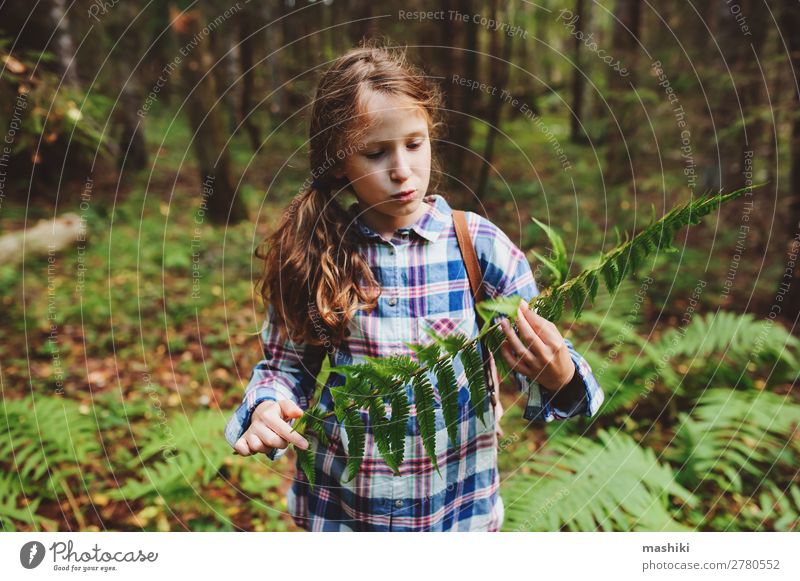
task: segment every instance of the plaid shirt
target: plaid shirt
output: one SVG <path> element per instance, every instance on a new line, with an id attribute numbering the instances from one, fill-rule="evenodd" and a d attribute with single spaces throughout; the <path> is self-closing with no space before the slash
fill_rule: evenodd
<path id="1" fill-rule="evenodd" d="M 457 357 L 454 364 L 460 388 L 458 442 L 453 448 L 448 438 L 436 389 L 436 450 L 441 476 L 435 471 L 425 452 L 416 424 L 413 397 L 406 433 L 405 458 L 396 477 L 377 452 L 367 411 L 360 410 L 367 428 L 365 456 L 360 471 L 353 480 L 345 483 L 347 434 L 333 415 L 324 421 L 331 446 L 323 447 L 313 435 L 309 438 L 316 451 L 316 485 L 312 490 L 300 466 L 287 498 L 290 515 L 302 529 L 318 531 L 494 531 L 501 527 L 505 510 L 500 496 L 494 410 L 489 406 L 485 426 L 472 412 L 463 364 Z M 399 353 L 416 356 L 403 342 L 428 344 L 432 339 L 423 331 L 429 326 L 441 334 L 462 333 L 475 337 L 479 330 L 466 269 L 457 244 L 450 206 L 441 195 L 426 196 L 428 211 L 412 226 L 397 230 L 389 242 L 359 220 L 356 203 L 349 208 L 355 225 L 363 235 L 363 251 L 382 289 L 377 308 L 370 313 L 360 312 L 350 325 L 350 335 L 337 350 L 330 349 L 335 365 L 364 362 L 364 356 L 383 357 Z M 272 322 L 272 306 L 262 331 L 264 358 L 254 368 L 242 402 L 225 427 L 225 437 L 232 447 L 248 427 L 253 409 L 262 401 L 290 399 L 307 410 L 326 348 L 281 341 Z M 467 221 L 483 274 L 487 297 L 519 295 L 529 301 L 539 293 L 526 257 L 497 226 L 479 215 L 467 211 Z M 528 397 L 525 417 L 549 422 L 579 415 L 594 416 L 603 400 L 603 393 L 586 360 L 565 340 L 586 394 L 572 409 L 560 409 L 551 401 L 552 393 L 515 371 L 513 379 L 518 389 Z M 330 410 L 333 406 L 329 387 L 343 384 L 343 376 L 331 373 L 321 395 L 321 407 Z M 285 453 L 287 449 L 276 449 L 266 456 L 273 460 Z M 435 375 L 428 374 L 432 385 L 437 386 Z"/>

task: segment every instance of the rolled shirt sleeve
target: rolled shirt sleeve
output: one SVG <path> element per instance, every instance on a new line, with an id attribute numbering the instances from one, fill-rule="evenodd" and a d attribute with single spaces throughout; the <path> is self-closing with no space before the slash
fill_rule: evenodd
<path id="1" fill-rule="evenodd" d="M 580 415 L 591 417 L 596 414 L 604 398 L 603 392 L 588 363 L 576 350 L 570 340 L 564 338 L 575 368 L 575 375 L 570 383 L 555 393 L 517 371 L 513 371 L 513 379 L 520 392 L 528 395 L 524 416 L 527 420 L 538 420 L 547 422 L 571 418 Z M 494 235 L 487 241 L 480 237 L 483 248 L 478 248 L 488 295 L 493 298 L 501 296 L 520 296 L 530 303 L 539 293 L 531 268 L 524 254 L 502 231 L 487 220 L 481 218 L 481 229 L 495 230 Z"/>
<path id="2" fill-rule="evenodd" d="M 321 368 L 325 350 L 323 346 L 314 346 L 282 339 L 275 324 L 273 307 L 269 304 L 267 318 L 261 330 L 261 344 L 264 358 L 255 365 L 248 382 L 242 402 L 227 422 L 224 432 L 226 441 L 233 447 L 249 426 L 253 411 L 262 401 L 274 401 L 291 400 L 303 410 L 308 409 L 309 401 L 313 394 L 317 376 Z M 266 456 L 274 461 L 286 452 L 286 448 L 275 448 Z M 293 425 L 294 420 L 290 420 L 288 424 Z"/>

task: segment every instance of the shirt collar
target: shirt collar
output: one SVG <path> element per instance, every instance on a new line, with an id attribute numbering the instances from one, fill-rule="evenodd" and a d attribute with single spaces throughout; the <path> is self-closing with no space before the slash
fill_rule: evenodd
<path id="1" fill-rule="evenodd" d="M 425 213 L 414 223 L 404 228 L 398 229 L 398 232 L 413 231 L 418 235 L 431 242 L 436 241 L 440 235 L 452 221 L 452 210 L 444 197 L 438 194 L 424 196 L 423 201 L 427 208 Z M 359 216 L 358 203 L 351 204 L 349 210 L 355 225 L 363 235 L 369 238 L 375 238 L 382 239 L 380 235 L 365 224 Z"/>

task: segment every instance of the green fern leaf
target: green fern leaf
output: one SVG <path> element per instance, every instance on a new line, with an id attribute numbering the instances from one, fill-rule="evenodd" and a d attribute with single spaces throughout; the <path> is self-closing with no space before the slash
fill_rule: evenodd
<path id="1" fill-rule="evenodd" d="M 358 410 L 354 407 L 350 407 L 345 410 L 345 417 L 344 426 L 348 439 L 347 453 L 348 455 L 347 463 L 348 475 L 346 482 L 353 480 L 360 470 L 361 465 L 365 454 L 366 432 L 366 428 L 362 418 Z"/>
<path id="2" fill-rule="evenodd" d="M 78 403 L 61 397 L 38 396 L 34 398 L 13 399 L 5 398 L 0 406 L 0 423 L 8 433 L 0 439 L 0 458 L 13 459 L 12 468 L 24 482 L 27 490 L 48 498 L 59 498 L 64 492 L 60 483 L 79 474 L 82 466 L 86 467 L 87 460 L 102 456 L 96 424 L 92 416 L 81 412 Z M 102 467 L 93 467 L 98 471 Z"/>
<path id="3" fill-rule="evenodd" d="M 599 284 L 597 276 L 595 272 L 590 271 L 587 275 L 585 279 L 586 288 L 592 302 L 594 301 L 596 296 L 599 289 Z"/>
<path id="4" fill-rule="evenodd" d="M 379 452 L 384 460 L 394 473 L 395 475 L 399 475 L 399 468 L 392 447 L 392 427 L 387 416 L 382 398 L 375 397 L 370 400 L 368 408 L 370 419 L 374 433 L 375 442 Z"/>
<path id="5" fill-rule="evenodd" d="M 771 392 L 744 392 L 722 388 L 713 388 L 703 393 L 692 415 L 680 414 L 681 422 L 676 433 L 677 446 L 672 447 L 665 453 L 667 458 L 683 466 L 678 476 L 680 481 L 688 484 L 703 480 L 716 483 L 723 491 L 744 492 L 744 476 L 757 484 L 763 480 L 764 473 L 777 463 L 795 467 L 798 463 L 800 445 L 792 439 L 800 422 L 800 405 Z"/>
<path id="6" fill-rule="evenodd" d="M 485 408 L 487 396 L 487 387 L 485 383 L 484 369 L 481 358 L 474 343 L 462 353 L 462 360 L 467 378 L 470 395 L 470 404 L 474 413 L 480 420 L 483 425 L 486 426 L 485 415 Z"/>
<path id="7" fill-rule="evenodd" d="M 584 289 L 578 284 L 574 284 L 569 289 L 569 294 L 573 309 L 573 313 L 576 318 L 580 316 L 586 296 Z"/>
<path id="8" fill-rule="evenodd" d="M 603 276 L 606 287 L 609 293 L 613 294 L 615 286 L 614 287 L 615 280 L 613 270 L 613 262 L 608 262 L 602 267 L 601 272 Z"/>
<path id="9" fill-rule="evenodd" d="M 763 530 L 765 521 L 771 520 L 775 522 L 770 530 L 786 532 L 792 532 L 800 530 L 800 486 L 793 484 L 785 492 L 780 490 L 774 483 L 769 482 L 759 497 L 760 503 L 753 524 L 747 530 Z"/>
<path id="10" fill-rule="evenodd" d="M 563 313 L 566 297 L 564 292 L 558 290 L 553 292 L 552 298 L 551 309 L 551 315 L 554 320 L 560 319 Z"/>
<path id="11" fill-rule="evenodd" d="M 501 381 L 512 374 L 511 370 L 505 361 L 500 351 L 502 345 L 506 338 L 504 333 L 499 327 L 495 327 L 485 335 L 484 340 L 488 350 L 493 355 L 499 377 Z M 480 355 L 476 358 L 480 361 Z M 463 353 L 462 360 L 463 362 Z"/>
<path id="12" fill-rule="evenodd" d="M 436 444 L 435 439 L 436 435 L 435 422 L 435 405 L 433 389 L 426 375 L 421 374 L 414 377 L 413 384 L 417 421 L 425 450 L 432 462 L 435 469 L 439 472 L 436 456 Z"/>
<path id="13" fill-rule="evenodd" d="M 0 532 L 13 532 L 15 528 L 13 522 L 20 522 L 30 526 L 38 526 L 44 519 L 36 514 L 41 500 L 32 496 L 30 490 L 23 490 L 19 475 L 9 471 L 4 474 L 0 473 Z M 28 503 L 23 507 L 18 506 L 24 497 Z"/>
<path id="14" fill-rule="evenodd" d="M 551 272 L 553 278 L 554 284 L 558 284 L 563 281 L 563 274 L 556 263 L 548 259 L 542 255 L 535 251 L 531 252 L 535 258 Z"/>
<path id="15" fill-rule="evenodd" d="M 310 442 L 309 448 L 304 450 L 295 446 L 295 452 L 297 456 L 300 467 L 303 471 L 312 489 L 315 485 L 316 481 L 315 454 L 314 445 Z"/>
<path id="16" fill-rule="evenodd" d="M 534 217 L 531 217 L 532 221 L 542 229 L 547 235 L 553 251 L 553 258 L 555 285 L 560 285 L 568 276 L 568 258 L 565 245 L 560 235 L 552 228 L 543 223 Z M 537 257 L 541 260 L 543 258 Z"/>
<path id="17" fill-rule="evenodd" d="M 516 319 L 519 307 L 524 299 L 517 294 L 512 296 L 502 296 L 477 303 L 476 308 L 481 318 L 485 322 L 481 331 L 493 325 L 492 320 L 498 316 L 505 316 L 513 323 Z"/>
<path id="18" fill-rule="evenodd" d="M 407 424 L 410 413 L 410 406 L 408 396 L 404 387 L 390 397 L 390 402 L 392 413 L 391 417 L 390 440 L 393 460 L 398 466 L 403 462 L 405 451 L 405 441 L 407 428 Z"/>
<path id="19" fill-rule="evenodd" d="M 429 367 L 435 364 L 438 359 L 439 359 L 441 351 L 440 345 L 434 342 L 428 345 L 424 346 L 418 344 L 408 343 L 407 344 L 416 354 L 421 364 Z"/>
<path id="20" fill-rule="evenodd" d="M 144 443 L 137 458 L 128 466 L 141 469 L 144 460 L 144 479 L 132 478 L 121 487 L 110 492 L 109 497 L 117 499 L 132 499 L 161 497 L 169 503 L 182 501 L 197 496 L 197 490 L 209 484 L 217 475 L 229 454 L 228 446 L 217 437 L 214 428 L 218 426 L 218 415 L 210 410 L 194 413 L 191 417 L 181 414 L 169 419 L 165 432 L 170 434 L 172 447 L 168 456 L 164 448 L 163 433 L 159 430 L 148 429 L 144 437 Z"/>
<path id="21" fill-rule="evenodd" d="M 675 482 L 674 475 L 668 465 L 659 463 L 654 452 L 639 445 L 625 433 L 600 431 L 596 441 L 577 436 L 565 437 L 550 444 L 531 459 L 506 482 L 501 490 L 507 508 L 504 530 L 535 531 L 557 531 L 563 528 L 574 531 L 632 531 L 655 530 L 688 531 L 692 529 L 678 523 L 670 512 L 674 499 L 691 506 L 697 504 L 697 498 Z"/>
<path id="22" fill-rule="evenodd" d="M 457 430 L 460 415 L 459 410 L 459 389 L 452 360 L 446 359 L 437 365 L 434 371 L 437 379 L 438 388 L 441 398 L 443 416 L 451 443 L 454 446 L 458 445 Z"/>

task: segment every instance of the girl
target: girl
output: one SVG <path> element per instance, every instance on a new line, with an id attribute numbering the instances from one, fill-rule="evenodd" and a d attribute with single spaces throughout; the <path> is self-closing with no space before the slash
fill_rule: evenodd
<path id="1" fill-rule="evenodd" d="M 428 344 L 427 326 L 442 334 L 461 333 L 474 337 L 479 330 L 468 278 L 455 235 L 451 209 L 443 196 L 429 193 L 431 173 L 440 174 L 430 147 L 440 128 L 441 94 L 401 53 L 384 48 L 356 48 L 334 61 L 318 82 L 310 128 L 310 156 L 313 184 L 295 199 L 257 257 L 265 259 L 265 273 L 258 286 L 268 312 L 262 335 L 264 358 L 253 371 L 242 403 L 225 428 L 226 439 L 240 455 L 265 452 L 272 461 L 283 455 L 289 443 L 304 449 L 310 445 L 301 434 L 291 432 L 293 421 L 307 411 L 324 356 L 336 365 L 364 362 L 367 356 L 415 355 L 405 342 Z M 367 429 L 365 456 L 357 477 L 346 483 L 347 434 L 332 414 L 325 422 L 330 447 L 315 442 L 317 483 L 312 490 L 300 466 L 287 498 L 289 511 L 300 528 L 317 531 L 498 531 L 503 521 L 503 504 L 498 492 L 496 414 L 491 405 L 485 427 L 468 404 L 467 380 L 459 358 L 455 360 L 460 390 L 459 445 L 450 447 L 440 406 L 436 411 L 438 475 L 426 455 L 414 416 L 413 399 L 407 428 L 405 458 L 396 477 L 377 452 L 366 410 L 361 410 Z M 519 309 L 518 333 L 504 320 L 506 337 L 501 354 L 512 369 L 517 388 L 529 396 L 525 418 L 548 420 L 595 414 L 604 396 L 588 365 L 552 324 L 524 306 Z M 539 292 L 523 252 L 491 221 L 467 211 L 467 223 L 481 267 L 487 298 L 518 295 L 530 302 Z M 342 375 L 331 373 L 320 398 L 323 409 L 334 409 L 329 387 L 344 384 Z M 345 209 L 339 202 L 345 190 L 358 200 Z"/>

